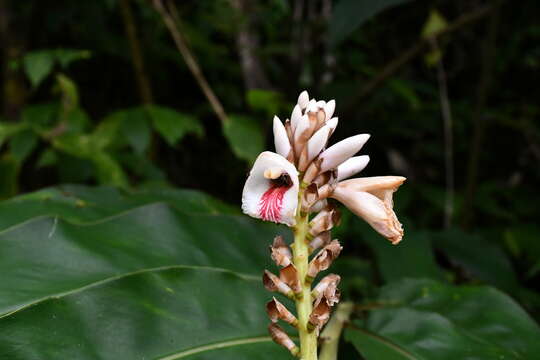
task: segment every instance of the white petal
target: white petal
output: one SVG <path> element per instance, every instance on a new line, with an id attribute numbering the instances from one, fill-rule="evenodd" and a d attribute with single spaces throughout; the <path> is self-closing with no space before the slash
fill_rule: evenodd
<path id="1" fill-rule="evenodd" d="M 325 125 L 318 130 L 310 139 L 307 144 L 307 159 L 306 163 L 310 163 L 321 151 L 326 145 L 331 132 L 331 128 L 327 125 Z"/>
<path id="2" fill-rule="evenodd" d="M 338 186 L 333 192 L 332 197 L 341 202 L 355 214 L 362 218 L 378 232 L 389 240 L 394 244 L 400 243 L 403 235 L 403 230 L 391 206 L 391 201 L 384 201 L 376 196 L 366 192 L 360 191 L 354 191 L 344 187 Z"/>
<path id="3" fill-rule="evenodd" d="M 295 225 L 295 216 L 298 203 L 298 195 L 299 187 L 298 172 L 294 166 L 281 155 L 268 151 L 260 154 L 256 160 L 245 183 L 242 195 L 242 208 L 243 212 L 253 217 L 261 219 L 285 224 L 291 226 Z M 281 170 L 283 174 L 286 174 L 290 177 L 292 184 L 289 188 L 276 188 L 274 182 L 266 177 L 265 174 L 273 173 L 277 170 Z M 268 199 L 270 199 L 270 211 L 268 211 L 269 204 Z"/>
<path id="4" fill-rule="evenodd" d="M 350 137 L 335 144 L 326 150 L 320 155 L 322 159 L 321 168 L 320 173 L 324 172 L 331 169 L 335 168 L 352 156 L 358 152 L 367 141 L 371 135 L 366 134 L 356 135 L 357 136 Z"/>
<path id="5" fill-rule="evenodd" d="M 324 109 L 326 105 L 326 102 L 322 100 L 318 101 L 317 100 L 316 106 L 321 109 Z"/>
<path id="6" fill-rule="evenodd" d="M 318 108 L 317 103 L 315 99 L 311 99 L 307 105 L 306 112 L 312 112 L 316 113 L 318 110 Z"/>
<path id="7" fill-rule="evenodd" d="M 277 153 L 282 156 L 286 158 L 291 150 L 291 146 L 288 138 L 286 130 L 283 124 L 277 116 L 274 116 L 273 123 L 273 128 L 275 148 Z"/>
<path id="8" fill-rule="evenodd" d="M 309 119 L 307 115 L 302 115 L 298 123 L 297 127 L 294 133 L 294 137 L 295 143 L 297 142 L 300 137 L 305 131 L 309 129 L 310 125 L 310 123 Z"/>
<path id="9" fill-rule="evenodd" d="M 302 116 L 302 113 L 301 108 L 297 103 L 293 109 L 291 116 L 291 127 L 293 131 L 294 132 Z"/>
<path id="10" fill-rule="evenodd" d="M 335 130 L 338 124 L 338 118 L 336 117 L 327 121 L 326 124 L 331 130 L 330 134 L 332 134 Z"/>
<path id="11" fill-rule="evenodd" d="M 304 108 L 305 109 L 309 101 L 309 96 L 308 92 L 304 90 L 299 96 L 298 99 L 297 103 L 303 111 Z"/>
<path id="12" fill-rule="evenodd" d="M 406 179 L 405 177 L 397 176 L 377 176 L 375 177 L 369 177 L 355 178 L 343 181 L 339 183 L 339 186 L 348 190 L 357 191 L 362 191 L 371 193 L 376 196 L 381 191 L 388 190 L 395 191 Z"/>
<path id="13" fill-rule="evenodd" d="M 340 181 L 348 178 L 362 171 L 366 167 L 369 162 L 370 158 L 368 155 L 363 155 L 361 156 L 353 157 L 347 160 L 337 167 L 337 180 Z"/>
<path id="14" fill-rule="evenodd" d="M 326 121 L 327 121 L 331 118 L 334 113 L 336 104 L 334 99 L 333 101 L 333 99 L 326 103 L 324 109 L 326 116 Z"/>

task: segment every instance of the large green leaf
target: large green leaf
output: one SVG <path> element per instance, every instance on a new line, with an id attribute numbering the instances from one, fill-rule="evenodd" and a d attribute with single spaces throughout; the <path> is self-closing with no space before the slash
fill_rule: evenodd
<path id="1" fill-rule="evenodd" d="M 431 360 L 460 359 L 534 359 L 540 351 L 540 328 L 512 299 L 491 287 L 456 286 L 446 285 L 430 280 L 409 279 L 384 287 L 377 301 L 382 307 L 371 312 L 364 324 L 357 323 L 346 331 L 346 338 L 353 343 L 366 359 L 386 360 L 411 359 Z"/>
<path id="2" fill-rule="evenodd" d="M 496 243 L 487 240 L 477 235 L 466 233 L 457 229 L 451 229 L 446 231 L 434 234 L 435 239 L 434 246 L 443 251 L 449 257 L 450 261 L 464 270 L 466 275 L 477 278 L 487 283 L 492 284 L 506 291 L 510 292 L 515 291 L 519 283 L 514 269 L 508 257 L 502 249 Z M 477 249 L 481 249 L 481 254 L 480 256 Z"/>
<path id="3" fill-rule="evenodd" d="M 330 40 L 333 45 L 336 45 L 342 41 L 362 24 L 367 20 L 388 7 L 394 6 L 409 0 L 380 0 L 376 1 L 368 0 L 340 0 L 337 4 L 333 14 L 332 20 L 329 26 Z"/>
<path id="4" fill-rule="evenodd" d="M 208 213 L 212 214 L 225 213 L 232 213 L 236 210 L 213 198 L 200 192 L 191 190 L 160 189 L 132 192 L 123 192 L 113 187 L 90 187 L 79 185 L 63 185 L 65 186 L 44 189 L 36 192 L 19 196 L 0 203 L 0 231 L 33 218 L 45 216 L 57 216 L 71 223 L 82 224 L 96 222 L 128 211 L 145 205 L 157 203 L 166 203 L 180 210 L 187 210 L 195 214 Z"/>
<path id="5" fill-rule="evenodd" d="M 411 230 L 405 225 L 405 235 L 402 242 L 398 245 L 393 245 L 373 230 L 364 222 L 358 219 L 354 219 L 353 225 L 361 235 L 363 240 L 370 246 L 374 253 L 379 271 L 386 282 L 390 282 L 409 277 L 427 277 L 438 280 L 444 280 L 444 275 L 442 271 L 436 263 L 429 233 Z"/>
<path id="6" fill-rule="evenodd" d="M 10 226 L 0 232 L 0 272 L 3 276 L 0 291 L 0 343 L 0 358 L 21 359 L 65 358 L 90 359 L 180 358 L 199 359 L 285 359 L 289 357 L 286 351 L 272 343 L 266 332 L 267 319 L 264 310 L 264 304 L 270 296 L 261 286 L 260 277 L 262 270 L 271 266 L 266 246 L 279 230 L 278 226 L 265 224 L 245 217 L 218 213 L 210 198 L 196 192 L 182 191 L 148 192 L 129 196 L 108 188 L 69 187 L 62 190 L 51 189 L 17 198 L 0 204 L 0 218 L 7 216 Z M 34 217 L 41 214 L 54 214 L 58 216 Z"/>

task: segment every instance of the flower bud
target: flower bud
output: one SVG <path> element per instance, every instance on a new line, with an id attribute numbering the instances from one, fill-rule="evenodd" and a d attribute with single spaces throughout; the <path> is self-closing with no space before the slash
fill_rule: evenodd
<path id="1" fill-rule="evenodd" d="M 368 140 L 370 136 L 369 134 L 362 134 L 360 135 L 352 136 L 335 144 L 327 149 L 319 155 L 320 163 L 313 162 L 306 171 L 304 178 L 304 182 L 309 183 L 320 173 L 332 169 L 336 168 L 346 160 L 358 152 Z"/>
<path id="2" fill-rule="evenodd" d="M 304 91 L 301 92 L 298 98 L 297 103 L 300 107 L 302 110 L 306 108 L 308 103 L 309 103 L 309 96 L 308 92 L 304 90 Z"/>
<path id="3" fill-rule="evenodd" d="M 287 158 L 292 149 L 285 127 L 277 116 L 274 116 L 273 123 L 273 129 L 275 148 L 277 153 L 285 158 Z"/>
<path id="4" fill-rule="evenodd" d="M 335 100 L 331 99 L 333 100 L 328 101 L 324 107 L 324 111 L 326 116 L 326 121 L 327 121 L 332 118 L 332 116 L 334 113 L 336 104 Z"/>
<path id="5" fill-rule="evenodd" d="M 350 158 L 337 167 L 337 180 L 340 181 L 348 178 L 362 171 L 366 167 L 369 162 L 370 158 L 368 155 L 359 156 Z"/>

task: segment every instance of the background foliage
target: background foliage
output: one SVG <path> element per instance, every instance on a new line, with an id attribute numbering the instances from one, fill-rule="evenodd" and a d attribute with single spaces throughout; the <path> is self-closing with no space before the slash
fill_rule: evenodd
<path id="1" fill-rule="evenodd" d="M 538 290 L 540 271 L 539 183 L 540 139 L 537 75 L 540 64 L 540 29 L 535 17 L 540 9 L 536 1 L 363 1 L 342 0 L 249 2 L 244 0 L 164 1 L 177 30 L 225 112 L 220 117 L 200 89 L 201 77 L 194 77 L 152 1 L 133 0 L 61 1 L 0 1 L 1 74 L 0 157 L 0 212 L 0 355 L 11 359 L 94 358 L 287 358 L 286 353 L 268 341 L 263 303 L 269 298 L 258 281 L 263 268 L 270 268 L 266 246 L 281 228 L 254 221 L 239 214 L 239 200 L 246 173 L 258 152 L 272 147 L 271 120 L 274 114 L 287 119 L 298 94 L 303 88 L 319 99 L 336 98 L 340 124 L 335 139 L 366 131 L 373 136 L 362 151 L 372 157 L 364 176 L 392 174 L 407 176 L 407 183 L 396 193 L 395 206 L 407 232 L 402 244 L 393 247 L 346 211 L 337 233 L 346 250 L 333 271 L 342 275 L 344 297 L 357 303 L 342 343 L 341 358 L 392 359 L 532 359 L 538 352 L 540 301 Z M 229 344 L 223 349 L 204 348 L 213 344 Z"/>

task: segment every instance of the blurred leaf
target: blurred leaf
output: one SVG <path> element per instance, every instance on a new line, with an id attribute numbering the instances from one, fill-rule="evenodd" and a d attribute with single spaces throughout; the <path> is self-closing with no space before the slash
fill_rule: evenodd
<path id="1" fill-rule="evenodd" d="M 5 140 L 6 140 L 19 133 L 27 128 L 27 124 L 25 124 L 20 122 L 16 123 L 10 123 L 3 121 L 1 122 L 0 123 L 0 147 L 1 147 Z"/>
<path id="2" fill-rule="evenodd" d="M 378 268 L 385 282 L 389 282 L 398 280 L 409 277 L 424 277 L 439 280 L 444 280 L 444 275 L 435 260 L 431 240 L 429 233 L 411 230 L 405 225 L 406 231 L 403 241 L 397 245 L 393 245 L 373 230 L 365 223 L 357 219 L 355 225 L 358 230 L 357 233 L 361 234 L 362 238 L 370 247 L 374 252 Z"/>
<path id="3" fill-rule="evenodd" d="M 50 166 L 55 165 L 58 163 L 58 158 L 54 150 L 52 149 L 46 149 L 46 150 L 42 152 L 38 160 L 36 165 L 38 168 Z"/>
<path id="4" fill-rule="evenodd" d="M 422 38 L 429 38 L 434 36 L 448 27 L 448 23 L 446 20 L 436 9 L 432 9 L 428 18 L 423 28 L 422 33 Z"/>
<path id="5" fill-rule="evenodd" d="M 421 101 L 416 92 L 412 87 L 412 86 L 405 81 L 397 79 L 393 79 L 388 82 L 389 87 L 398 95 L 407 101 L 408 105 L 413 109 L 420 109 Z"/>
<path id="6" fill-rule="evenodd" d="M 58 120 L 58 103 L 43 103 L 41 104 L 35 104 L 29 105 L 24 107 L 21 114 L 21 121 L 26 123 L 32 127 L 36 131 L 40 133 L 44 132 L 50 129 Z"/>
<path id="7" fill-rule="evenodd" d="M 436 240 L 434 246 L 445 253 L 453 263 L 463 268 L 469 276 L 473 276 L 487 283 L 492 284 L 506 291 L 511 292 L 515 290 L 518 285 L 517 277 L 510 261 L 505 253 L 498 245 L 479 236 L 466 233 L 456 229 L 453 229 L 433 234 Z"/>
<path id="8" fill-rule="evenodd" d="M 18 133 L 12 137 L 9 144 L 10 146 L 10 151 L 13 156 L 15 160 L 21 163 L 27 158 L 36 147 L 38 142 L 38 138 L 36 134 L 29 130 L 25 130 Z"/>
<path id="9" fill-rule="evenodd" d="M 30 80 L 33 88 L 38 87 L 41 82 L 50 74 L 53 68 L 54 62 L 54 58 L 52 52 L 47 50 L 41 51 L 34 51 L 29 53 L 25 55 L 23 59 L 24 69 L 26 74 Z"/>
<path id="10" fill-rule="evenodd" d="M 333 46 L 337 45 L 367 20 L 389 7 L 396 6 L 409 0 L 381 0 L 377 1 L 365 0 L 341 0 L 336 5 L 329 27 L 330 42 Z"/>
<path id="11" fill-rule="evenodd" d="M 190 115 L 178 112 L 174 109 L 153 105 L 148 105 L 146 108 L 155 128 L 172 147 L 186 135 L 186 134 L 191 133 L 202 137 L 205 134 L 203 128 L 195 117 Z"/>
<path id="12" fill-rule="evenodd" d="M 271 116 L 279 112 L 280 105 L 283 101 L 280 93 L 275 91 L 258 89 L 249 90 L 246 95 L 248 104 L 252 109 L 257 110 L 263 111 L 267 113 L 267 115 Z"/>
<path id="13" fill-rule="evenodd" d="M 377 302 L 388 306 L 371 311 L 366 322 L 358 327 L 351 327 L 346 330 L 345 336 L 367 360 L 430 359 L 468 359 L 472 360 L 495 359 L 533 359 L 540 351 L 540 330 L 537 324 L 508 296 L 490 287 L 454 286 L 441 284 L 430 280 L 409 279 L 383 287 Z"/>
<path id="14" fill-rule="evenodd" d="M 118 133 L 124 119 L 124 115 L 118 112 L 113 113 L 104 118 L 94 130 L 90 136 L 90 145 L 96 150 L 100 151 L 112 145 L 116 141 L 118 137 Z"/>
<path id="15" fill-rule="evenodd" d="M 259 308 L 270 296 L 260 284 L 260 271 L 269 265 L 267 247 L 251 240 L 257 237 L 272 238 L 276 231 L 275 226 L 258 222 L 246 217 L 211 213 L 202 209 L 198 201 L 186 202 L 179 196 L 177 209 L 160 202 L 163 197 L 154 199 L 154 203 L 112 216 L 100 221 L 83 224 L 72 223 L 61 217 L 38 217 L 0 233 L 0 270 L 3 284 L 0 293 L 0 358 L 26 358 L 28 353 L 35 353 L 44 358 L 103 359 L 169 358 L 212 359 L 290 359 L 288 352 L 273 343 L 267 333 L 267 315 Z M 102 188 L 92 195 L 92 188 L 86 196 L 90 203 L 65 194 L 65 214 L 108 212 L 107 200 L 119 195 L 113 191 L 109 194 Z M 21 208 L 40 201 L 48 204 L 43 192 L 25 196 L 28 201 Z M 0 203 L 0 212 L 12 213 L 11 207 Z M 94 198 L 105 201 L 102 205 L 92 203 Z"/>
<path id="16" fill-rule="evenodd" d="M 259 124 L 254 119 L 239 115 L 230 115 L 229 120 L 223 127 L 224 134 L 228 141 L 233 151 L 236 156 L 249 162 L 253 162 L 256 158 L 264 149 L 264 140 L 262 131 Z"/>
<path id="17" fill-rule="evenodd" d="M 85 111 L 79 107 L 75 108 L 66 115 L 65 120 L 67 127 L 64 133 L 82 133 L 88 130 L 92 122 L 86 111 Z"/>
<path id="18" fill-rule="evenodd" d="M 144 108 L 135 108 L 124 111 L 124 116 L 121 127 L 121 131 L 126 138 L 131 147 L 134 149 L 137 154 L 142 154 L 147 150 L 151 139 L 151 129 L 147 119 L 147 115 Z"/>
<path id="19" fill-rule="evenodd" d="M 78 107 L 79 101 L 79 97 L 77 87 L 75 83 L 71 79 L 65 75 L 60 73 L 56 77 L 57 83 L 61 94 L 62 102 L 62 107 L 65 112 L 69 112 Z"/>
<path id="20" fill-rule="evenodd" d="M 18 190 L 18 184 L 17 180 L 19 175 L 20 163 L 10 156 L 5 156 L 0 157 L 0 199 L 8 198 L 16 194 Z"/>
<path id="21" fill-rule="evenodd" d="M 108 184 L 125 188 L 129 186 L 129 183 L 123 170 L 120 165 L 111 155 L 106 153 L 102 151 L 99 151 L 92 154 L 89 158 L 94 164 L 96 168 L 97 178 L 101 184 Z"/>
<path id="22" fill-rule="evenodd" d="M 91 52 L 87 50 L 69 49 L 55 49 L 54 52 L 55 59 L 59 62 L 62 67 L 65 68 L 71 64 L 71 63 L 76 61 L 81 60 L 89 59 L 91 56 Z"/>

